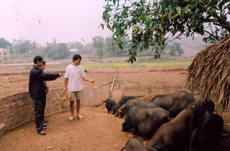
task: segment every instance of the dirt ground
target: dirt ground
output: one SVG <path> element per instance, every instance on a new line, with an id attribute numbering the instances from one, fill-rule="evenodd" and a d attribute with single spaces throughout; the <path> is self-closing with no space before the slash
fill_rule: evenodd
<path id="1" fill-rule="evenodd" d="M 57 114 L 46 118 L 49 121 L 45 136 L 38 135 L 35 128 L 34 121 L 28 122 L 9 132 L 0 139 L 0 151 L 42 151 L 46 150 L 61 151 L 116 151 L 121 150 L 129 139 L 133 137 L 132 132 L 121 132 L 121 119 L 113 116 L 115 115 L 108 114 L 104 103 L 100 107 L 82 107 L 80 112 L 83 118 L 79 120 L 68 121 L 70 114 L 69 112 Z M 118 73 L 112 95 L 112 97 L 116 102 L 121 98 L 119 89 L 121 84 L 152 84 L 156 83 L 165 84 L 169 83 L 172 84 L 183 84 L 186 78 L 186 71 L 162 71 L 148 72 L 122 72 Z M 2 74 L 0 77 L 0 97 L 23 91 L 28 91 L 28 82 L 29 76 L 28 74 L 18 75 L 6 75 Z M 88 72 L 86 74 L 87 78 L 96 80 L 94 84 L 83 82 L 83 87 L 97 87 L 108 83 L 112 83 L 115 73 L 113 72 Z M 221 147 L 220 151 L 230 151 L 230 116 L 229 112 L 224 112 L 222 115 L 225 121 L 224 126 L 223 138 L 221 143 Z M 54 81 L 47 82 L 50 88 L 63 88 L 63 76 Z M 140 138 L 145 145 L 149 142 L 144 138 Z"/>

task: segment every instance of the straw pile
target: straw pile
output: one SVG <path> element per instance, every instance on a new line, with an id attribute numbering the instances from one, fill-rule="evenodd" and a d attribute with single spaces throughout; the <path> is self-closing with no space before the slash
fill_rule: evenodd
<path id="1" fill-rule="evenodd" d="M 226 111 L 230 98 L 230 36 L 229 34 L 226 38 L 205 48 L 199 53 L 197 55 L 193 60 L 191 64 L 188 68 L 188 77 L 186 83 L 186 87 L 192 92 L 196 91 L 200 94 L 200 98 L 201 98 L 203 102 L 210 98 L 215 102 L 216 106 L 216 111 L 219 112 Z"/>

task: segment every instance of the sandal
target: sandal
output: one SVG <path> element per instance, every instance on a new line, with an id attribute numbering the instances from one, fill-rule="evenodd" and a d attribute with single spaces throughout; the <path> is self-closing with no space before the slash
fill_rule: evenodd
<path id="1" fill-rule="evenodd" d="M 37 133 L 41 135 L 46 135 L 46 132 L 45 132 L 42 130 Z"/>
<path id="2" fill-rule="evenodd" d="M 84 116 L 80 115 L 76 117 L 78 118 L 76 119 L 80 119 Z"/>
<path id="3" fill-rule="evenodd" d="M 47 126 L 44 122 L 42 125 L 43 127 L 47 127 Z"/>
<path id="4" fill-rule="evenodd" d="M 69 118 L 70 122 L 71 121 L 75 119 L 72 117 Z"/>

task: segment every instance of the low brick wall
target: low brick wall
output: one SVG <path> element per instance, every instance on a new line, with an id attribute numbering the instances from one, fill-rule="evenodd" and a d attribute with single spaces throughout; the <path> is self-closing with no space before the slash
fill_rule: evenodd
<path id="1" fill-rule="evenodd" d="M 190 91 L 183 86 L 185 85 L 177 84 L 163 84 L 145 85 L 130 84 L 128 85 L 121 85 L 122 95 L 123 96 L 143 96 L 151 94 L 159 95 L 172 93 L 173 92 L 183 90 L 188 91 Z"/>
<path id="2" fill-rule="evenodd" d="M 33 109 L 32 100 L 28 92 L 23 92 L 15 94 L 1 98 L 0 99 L 0 137 L 5 134 L 5 132 L 25 123 L 34 120 L 34 113 Z M 138 85 L 132 84 L 134 85 L 121 85 L 122 96 L 143 96 L 156 93 L 156 95 L 161 94 L 166 94 L 177 91 L 182 90 L 186 90 L 183 85 L 169 84 L 142 85 Z M 85 88 L 83 91 L 83 97 L 81 101 L 81 106 L 88 106 L 99 105 L 103 103 L 103 101 L 110 97 L 109 89 L 111 88 L 109 83 L 100 87 L 90 88 Z M 60 102 L 57 96 L 61 93 L 62 89 L 50 89 L 47 95 L 47 102 L 46 106 L 45 115 L 48 116 L 59 113 L 69 111 L 69 109 L 61 109 Z"/>
<path id="3" fill-rule="evenodd" d="M 28 92 L 20 92 L 22 93 L 12 94 L 12 95 L 1 98 L 0 99 L 0 137 L 7 131 L 12 129 L 27 122 L 34 120 L 34 114 L 32 100 Z M 83 91 L 83 97 L 81 101 L 81 105 L 84 106 L 89 106 L 98 105 L 100 104 L 109 97 L 109 84 L 106 85 L 94 88 L 85 88 Z M 48 116 L 58 113 L 69 111 L 69 109 L 62 109 L 60 105 L 60 100 L 59 102 L 58 95 L 61 93 L 62 89 L 50 89 L 48 94 L 47 95 L 47 102 L 46 106 L 45 115 Z"/>
<path id="4" fill-rule="evenodd" d="M 26 122 L 30 121 L 34 119 L 33 107 L 31 98 L 30 97 L 28 92 L 21 92 L 23 93 L 19 93 L 8 96 L 1 98 L 0 99 L 0 123 L 1 127 L 0 132 L 0 137 L 8 130 L 9 130 L 18 126 Z"/>

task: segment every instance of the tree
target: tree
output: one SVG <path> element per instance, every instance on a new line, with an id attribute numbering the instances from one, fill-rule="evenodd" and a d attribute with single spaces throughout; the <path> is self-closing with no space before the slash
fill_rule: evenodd
<path id="1" fill-rule="evenodd" d="M 113 39 L 109 37 L 108 37 L 105 39 L 104 50 L 107 57 L 116 57 L 123 56 L 125 52 L 126 51 L 124 50 L 129 48 L 127 42 L 127 41 L 125 38 L 123 41 L 123 46 L 122 44 L 123 49 L 121 49 L 115 45 L 113 45 Z"/>
<path id="2" fill-rule="evenodd" d="M 67 46 L 67 44 L 63 43 L 59 43 L 61 44 L 55 44 L 54 46 L 50 46 L 47 53 L 48 57 L 55 60 L 60 59 L 64 59 L 69 57 L 70 55 L 70 51 Z"/>
<path id="3" fill-rule="evenodd" d="M 113 37 L 114 43 L 121 47 L 122 43 L 122 37 L 126 37 L 130 31 L 132 36 L 130 43 L 131 49 L 127 52 L 130 56 L 129 61 L 134 62 L 138 51 L 148 50 L 151 45 L 156 54 L 155 57 L 159 57 L 158 50 L 160 49 L 164 49 L 168 42 L 168 37 L 172 37 L 174 39 L 178 39 L 182 36 L 190 37 L 196 34 L 204 36 L 203 41 L 212 43 L 220 40 L 226 37 L 230 32 L 230 24 L 229 20 L 230 2 L 229 0 L 181 0 L 155 0 L 151 1 L 145 0 L 134 1 L 130 0 L 106 0 L 108 4 L 104 7 L 103 18 L 105 24 L 101 24 L 102 28 L 106 27 L 113 32 Z"/>
<path id="4" fill-rule="evenodd" d="M 181 49 L 181 44 L 174 42 L 172 46 L 171 45 L 171 49 L 169 53 L 170 55 L 175 56 L 178 54 L 178 55 L 182 55 L 184 52 L 182 48 Z"/>
<path id="5" fill-rule="evenodd" d="M 83 53 L 87 54 L 92 53 L 95 48 L 94 49 L 94 44 L 92 42 L 85 44 L 85 45 L 82 51 L 82 53 Z"/>
<path id="6" fill-rule="evenodd" d="M 8 48 L 12 47 L 12 44 L 8 41 L 3 38 L 0 38 L 0 48 Z"/>
<path id="7" fill-rule="evenodd" d="M 105 52 L 107 57 L 111 57 L 114 56 L 115 52 L 116 52 L 116 48 L 113 46 L 113 42 L 112 38 L 107 37 L 105 40 Z"/>
<path id="8" fill-rule="evenodd" d="M 13 52 L 16 57 L 20 56 L 23 57 L 33 55 L 33 56 L 37 55 L 41 55 L 42 52 L 40 51 L 42 50 L 40 45 L 34 41 L 32 42 L 28 40 L 21 40 L 17 41 L 17 43 L 14 43 L 14 45 L 10 51 L 11 51 L 12 54 Z"/>
<path id="9" fill-rule="evenodd" d="M 20 40 L 14 45 L 13 50 L 14 54 L 17 56 L 23 55 L 25 56 L 30 54 L 31 52 L 29 51 L 33 48 L 32 47 L 31 41 L 27 40 L 23 41 L 24 40 Z"/>
<path id="10" fill-rule="evenodd" d="M 76 49 L 81 52 L 84 48 L 84 46 L 81 42 L 77 41 L 78 42 L 70 43 L 70 44 L 69 48 L 72 49 Z"/>
<path id="11" fill-rule="evenodd" d="M 96 36 L 92 38 L 94 46 L 96 49 L 96 55 L 99 56 L 100 60 L 103 56 L 104 54 L 103 48 L 104 50 L 104 38 L 100 36 Z"/>

